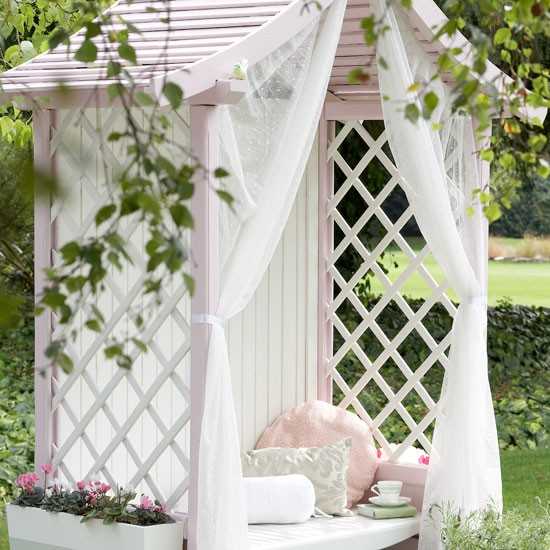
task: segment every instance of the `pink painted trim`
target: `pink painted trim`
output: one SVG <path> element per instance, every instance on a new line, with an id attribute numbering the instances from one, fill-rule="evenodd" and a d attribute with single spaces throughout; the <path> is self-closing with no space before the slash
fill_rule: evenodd
<path id="1" fill-rule="evenodd" d="M 35 461 L 37 465 L 51 462 L 52 454 L 53 428 L 51 404 L 52 396 L 52 373 L 44 353 L 51 339 L 52 322 L 50 313 L 45 313 L 35 319 L 35 421 L 36 425 L 35 448 Z M 45 284 L 44 269 L 51 266 L 52 235 L 51 228 L 51 206 L 49 198 L 41 197 L 37 195 L 35 199 L 35 219 L 34 223 L 35 241 L 34 245 L 35 263 L 35 301 L 40 297 Z M 51 173 L 53 169 L 50 147 L 51 129 L 54 123 L 54 112 L 47 110 L 37 110 L 33 113 L 34 145 L 34 161 L 36 169 L 45 173 Z"/>
<path id="2" fill-rule="evenodd" d="M 379 93 L 372 93 L 373 97 L 368 99 L 349 101 L 337 101 L 335 100 L 327 101 L 325 105 L 325 116 L 327 120 L 334 121 L 365 120 L 383 120 L 383 114 Z"/>
<path id="3" fill-rule="evenodd" d="M 402 494 L 411 498 L 413 504 L 419 511 L 422 510 L 422 506 L 424 495 L 425 484 L 428 471 L 428 467 L 414 464 L 398 464 L 386 462 L 382 462 L 378 467 L 375 477 L 375 482 L 382 480 L 399 480 L 403 482 L 403 487 Z M 372 493 L 366 496 L 373 496 Z"/>
<path id="4" fill-rule="evenodd" d="M 218 198 L 211 188 L 213 183 L 212 172 L 217 166 L 218 149 L 217 144 L 217 115 L 215 107 L 199 106 L 191 106 L 191 129 L 192 151 L 207 172 L 197 179 L 195 191 L 191 205 L 195 226 L 192 236 L 192 273 L 196 283 L 196 290 L 191 302 L 191 315 L 215 314 L 219 296 L 219 253 Z M 191 420 L 189 508 L 188 550 L 196 550 L 198 543 L 196 536 L 198 500 L 199 449 L 204 408 L 204 392 L 208 349 L 211 327 L 205 324 L 191 324 Z"/>
<path id="5" fill-rule="evenodd" d="M 330 303 L 333 285 L 332 278 L 328 272 L 328 258 L 333 246 L 333 227 L 327 211 L 328 202 L 333 193 L 333 162 L 328 159 L 329 134 L 334 135 L 334 123 L 328 122 L 323 115 L 319 124 L 319 179 L 318 220 L 318 352 L 318 366 L 317 399 L 332 403 L 332 377 L 327 373 L 329 360 L 332 355 L 333 337 L 333 330 L 332 323 L 327 318 L 328 307 Z"/>

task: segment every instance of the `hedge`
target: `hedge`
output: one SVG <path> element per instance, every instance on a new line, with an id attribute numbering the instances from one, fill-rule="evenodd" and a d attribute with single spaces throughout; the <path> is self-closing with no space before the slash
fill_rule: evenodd
<path id="1" fill-rule="evenodd" d="M 504 302 L 488 310 L 488 339 L 489 373 L 495 408 L 500 445 L 502 449 L 550 447 L 550 327 L 550 308 L 519 306 Z M 430 350 L 419 335 L 414 330 L 397 349 L 414 372 L 429 355 Z M 432 308 L 422 322 L 437 342 L 444 338 L 451 326 L 451 317 L 439 303 Z M 406 322 L 406 318 L 397 304 L 392 301 L 377 318 L 377 322 L 388 338 L 393 339 Z M 358 397 L 370 416 L 376 416 L 387 403 L 387 399 L 373 380 Z M 353 386 L 366 371 L 353 352 L 348 352 L 338 370 L 348 385 Z M 391 443 L 402 441 L 410 432 L 397 413 L 393 412 L 382 426 L 382 431 Z M 380 367 L 380 372 L 394 392 L 398 391 L 407 379 L 391 358 Z M 422 378 L 422 384 L 435 401 L 438 397 L 443 377 L 443 368 L 438 363 Z M 417 423 L 423 418 L 428 409 L 414 390 L 402 401 Z M 359 344 L 371 361 L 375 360 L 384 348 L 370 331 L 361 338 Z M 349 330 L 353 330 L 361 320 L 354 308 L 344 306 L 338 312 Z M 423 304 L 422 300 L 407 300 L 414 312 Z M 371 310 L 378 298 L 364 300 L 367 309 Z M 336 404 L 344 397 L 337 387 L 334 398 Z M 343 339 L 335 337 L 335 349 L 339 348 Z M 432 425 L 427 432 L 431 436 Z"/>
<path id="2" fill-rule="evenodd" d="M 32 320 L 28 320 L 24 326 L 16 330 L 5 332 L 0 331 L 0 501 L 6 501 L 11 495 L 13 488 L 13 481 L 18 474 L 33 469 L 34 449 L 34 420 L 33 367 L 34 356 L 33 347 L 34 333 Z"/>

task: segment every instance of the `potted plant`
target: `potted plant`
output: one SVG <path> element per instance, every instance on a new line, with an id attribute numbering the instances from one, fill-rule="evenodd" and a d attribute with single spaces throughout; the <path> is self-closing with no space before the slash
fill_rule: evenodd
<path id="1" fill-rule="evenodd" d="M 11 550 L 34 550 L 43 548 L 59 550 L 154 550 L 181 550 L 183 545 L 184 525 L 173 520 L 160 503 L 145 495 L 136 500 L 137 494 L 132 490 L 119 487 L 114 490 L 107 484 L 100 481 L 80 481 L 71 489 L 54 482 L 48 485 L 47 480 L 53 469 L 49 464 L 42 467 L 45 481 L 43 486 L 39 484 L 39 476 L 35 473 L 29 473 L 19 476 L 16 482 L 19 494 L 14 501 L 6 507 Z"/>

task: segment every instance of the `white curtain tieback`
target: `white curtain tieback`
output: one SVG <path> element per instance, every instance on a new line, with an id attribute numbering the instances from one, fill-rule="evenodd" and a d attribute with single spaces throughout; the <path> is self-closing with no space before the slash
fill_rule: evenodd
<path id="1" fill-rule="evenodd" d="M 208 325 L 217 326 L 224 328 L 225 321 L 221 318 L 210 314 L 193 314 L 191 318 L 191 322 L 195 325 L 200 324 L 204 324 Z"/>

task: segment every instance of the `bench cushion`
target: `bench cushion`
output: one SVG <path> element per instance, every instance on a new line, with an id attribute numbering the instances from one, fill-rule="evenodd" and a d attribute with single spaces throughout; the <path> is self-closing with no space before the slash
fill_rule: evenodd
<path id="1" fill-rule="evenodd" d="M 261 525 L 249 526 L 249 537 L 251 550 L 375 550 L 382 549 L 410 538 L 419 532 L 419 516 L 411 518 L 380 520 L 375 520 L 359 516 L 352 517 L 326 518 L 315 518 L 303 524 L 287 525 Z"/>

